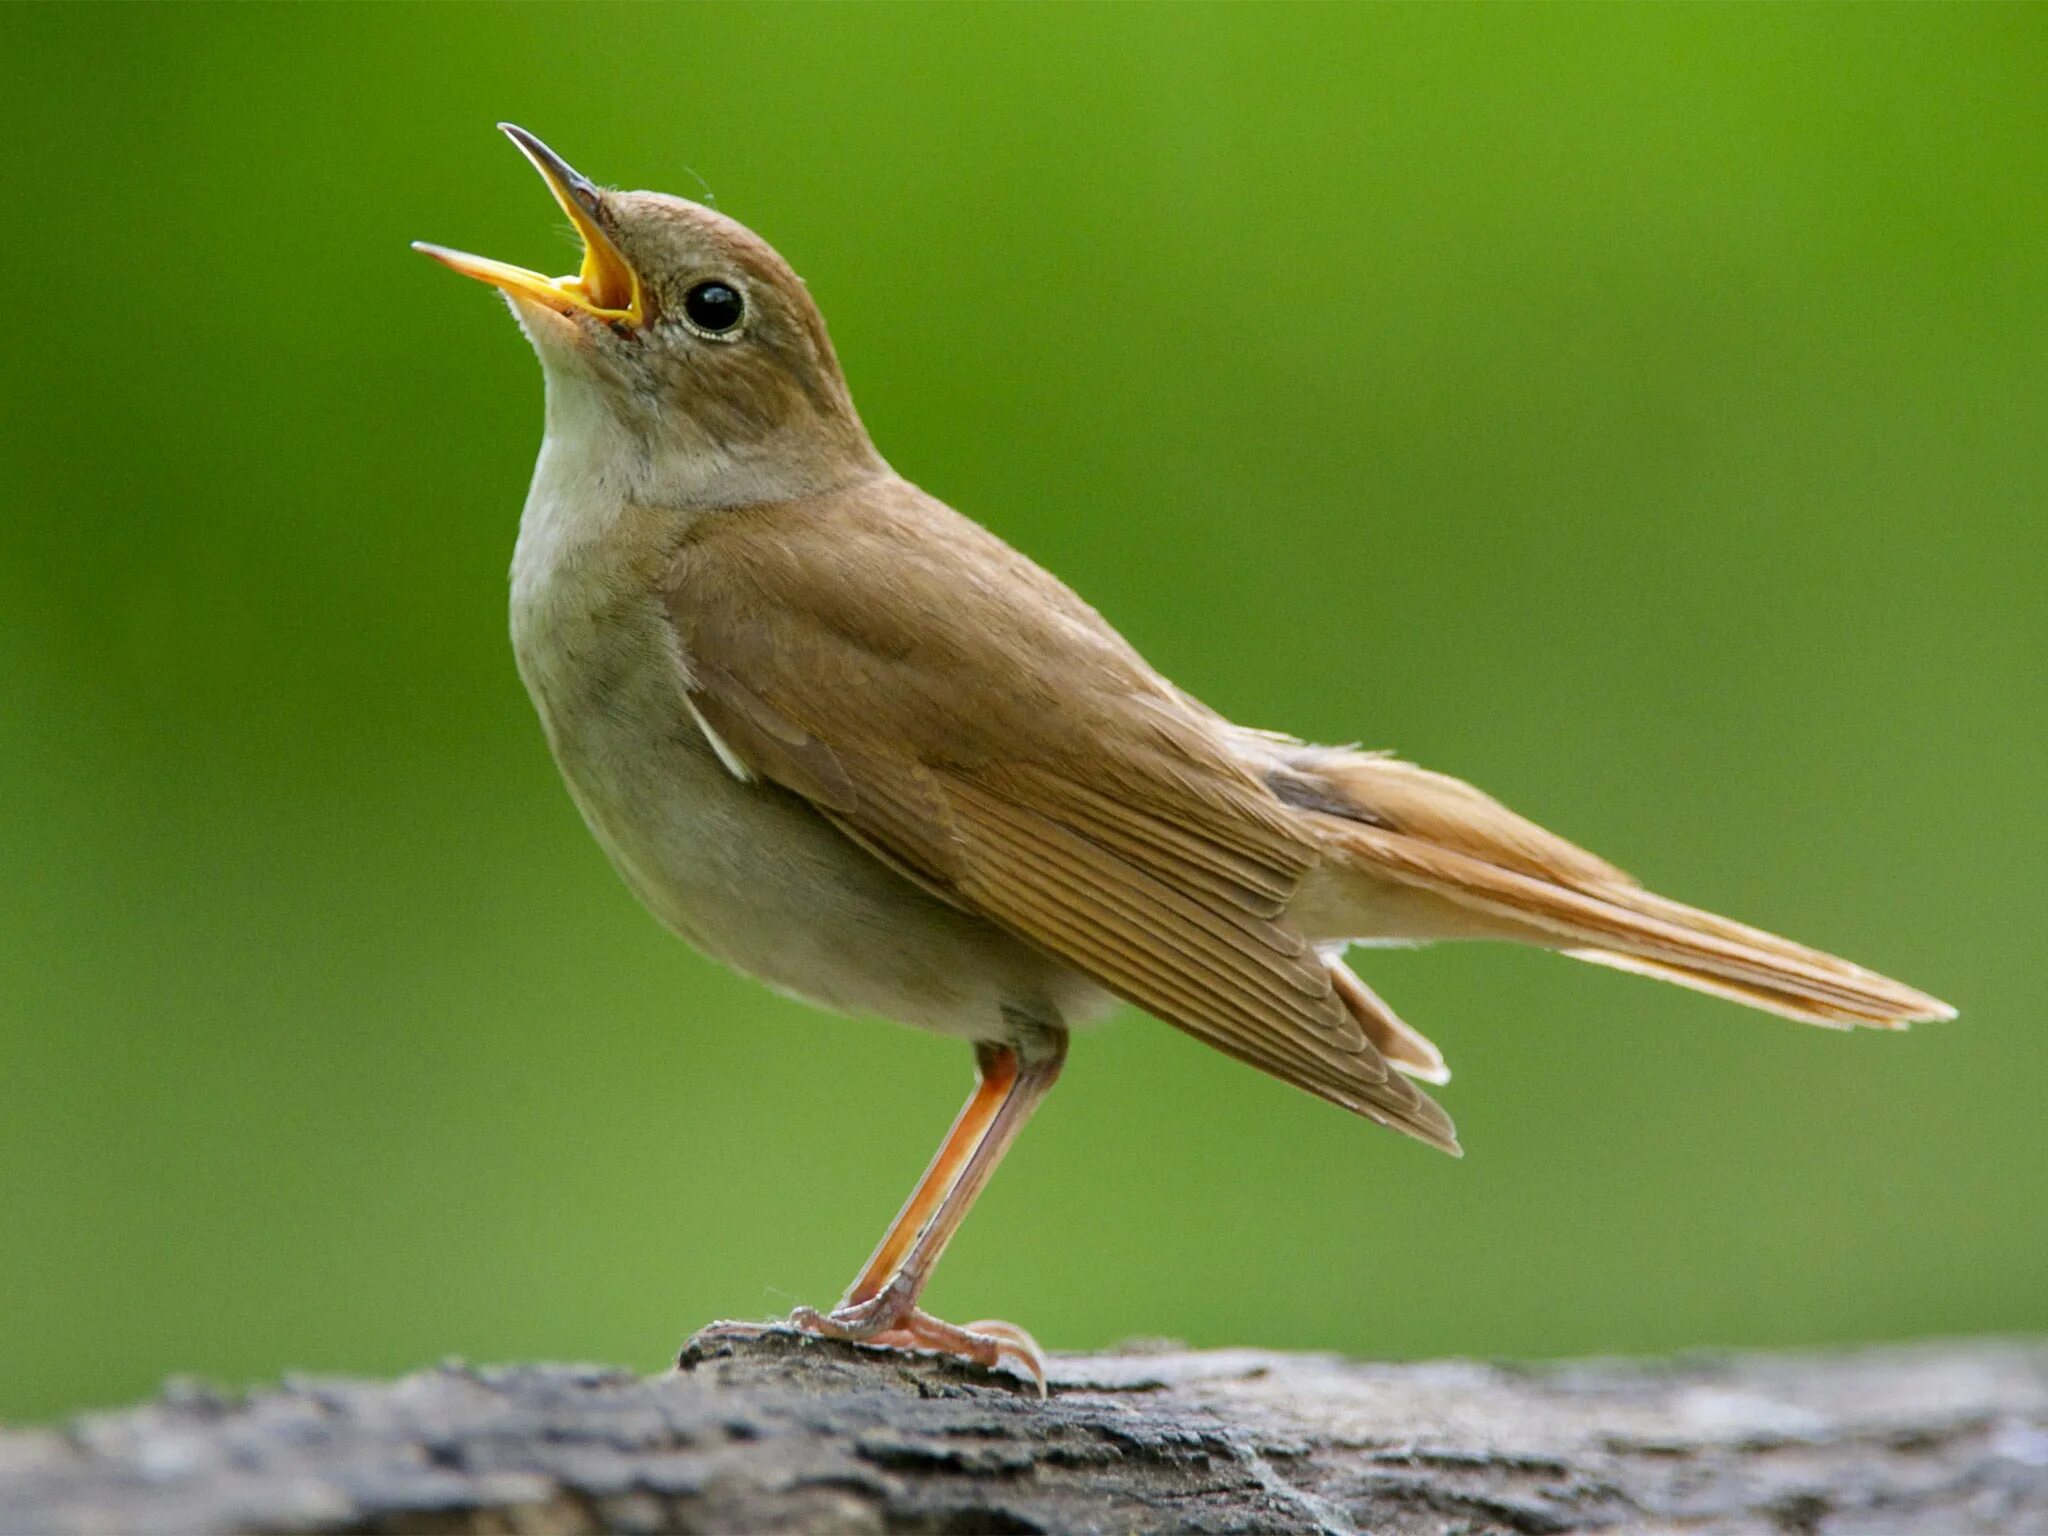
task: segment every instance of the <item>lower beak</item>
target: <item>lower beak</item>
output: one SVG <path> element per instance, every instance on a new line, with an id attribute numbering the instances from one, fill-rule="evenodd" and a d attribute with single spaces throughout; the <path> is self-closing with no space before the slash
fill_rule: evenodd
<path id="1" fill-rule="evenodd" d="M 576 275 L 552 278 L 517 266 L 419 241 L 412 248 L 457 271 L 564 314 L 583 314 L 606 324 L 643 325 L 646 311 L 642 281 L 595 218 L 599 203 L 599 191 L 535 136 L 514 125 L 498 124 L 535 166 L 582 239 L 584 247 L 581 269 Z"/>

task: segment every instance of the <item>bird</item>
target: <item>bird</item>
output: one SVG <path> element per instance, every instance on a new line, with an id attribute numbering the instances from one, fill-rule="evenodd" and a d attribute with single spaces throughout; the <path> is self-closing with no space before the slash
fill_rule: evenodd
<path id="1" fill-rule="evenodd" d="M 991 1319 L 955 1326 L 918 1305 L 936 1263 L 1007 1149 L 1061 1073 L 1071 1033 L 1127 1003 L 1226 1054 L 1377 1124 L 1461 1156 L 1453 1122 L 1423 1087 L 1448 1080 L 1444 1056 L 1349 967 L 1346 946 L 1483 938 L 1531 945 L 1822 1026 L 1891 1028 L 1956 1016 L 1946 1003 L 1837 957 L 1664 897 L 1465 782 L 1388 755 L 1238 725 L 1171 683 L 1080 596 L 997 536 L 894 472 L 865 430 L 820 312 L 803 282 L 767 241 L 725 214 L 679 196 L 598 186 L 523 128 L 499 124 L 537 170 L 583 244 L 578 272 L 559 277 L 421 242 L 414 249 L 500 290 L 543 367 L 545 427 L 510 566 L 514 657 L 572 800 L 626 885 L 665 926 L 715 960 L 825 1009 L 892 1020 L 972 1045 L 976 1085 L 923 1176 L 838 1304 L 770 1324 L 714 1323 L 699 1339 L 764 1328 L 942 1354 L 1046 1382 L 1046 1356 L 1025 1328 Z"/>

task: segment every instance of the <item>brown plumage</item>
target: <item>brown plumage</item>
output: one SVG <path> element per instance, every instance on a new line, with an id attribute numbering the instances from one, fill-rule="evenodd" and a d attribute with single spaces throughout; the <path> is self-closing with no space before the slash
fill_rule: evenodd
<path id="1" fill-rule="evenodd" d="M 531 137 L 512 130 L 584 237 L 582 273 L 558 280 L 434 248 L 430 255 L 504 289 L 544 361 L 549 425 L 514 560 L 514 644 L 558 761 L 591 827 L 637 895 L 691 942 L 774 985 L 849 1012 L 876 1012 L 975 1042 L 982 1081 L 930 1171 L 838 1309 L 792 1319 L 819 1332 L 1037 1365 L 1029 1337 L 1001 1323 L 954 1329 L 914 1305 L 939 1253 L 1064 1057 L 1067 1031 L 1122 998 L 1213 1047 L 1370 1119 L 1455 1153 L 1451 1121 L 1413 1081 L 1444 1082 L 1444 1060 L 1339 958 L 1347 942 L 1490 938 L 1534 944 L 1820 1024 L 1893 1026 L 1952 1013 L 1933 998 L 1825 954 L 1647 893 L 1618 870 L 1455 780 L 1372 752 L 1320 747 L 1231 724 L 1159 676 L 1094 610 L 1036 564 L 889 470 L 862 428 L 815 304 L 779 255 L 730 219 L 676 198 L 596 189 Z"/>
<path id="2" fill-rule="evenodd" d="M 668 600 L 695 707 L 729 750 L 758 775 L 802 796 L 853 838 L 947 900 L 1007 927 L 1129 1000 L 1214 1046 L 1326 1098 L 1450 1150 L 1456 1144 L 1442 1111 L 1390 1069 L 1341 997 L 1312 941 L 1287 921 L 1287 904 L 1323 852 L 1317 837 L 1233 751 L 1230 728 L 1187 702 L 1076 596 L 992 535 L 898 479 L 877 476 L 829 496 L 745 510 L 699 522 L 681 542 Z"/>
<path id="3" fill-rule="evenodd" d="M 1900 1028 L 1911 1022 L 1953 1018 L 1954 1011 L 1936 998 L 1820 951 L 1645 891 L 1627 874 L 1510 811 L 1468 784 L 1385 756 L 1305 747 L 1293 754 L 1293 766 L 1328 796 L 1309 816 L 1341 861 L 1367 878 L 1389 880 L 1429 892 L 1499 924 L 1498 936 L 1547 946 L 1587 961 L 1665 980 L 1799 1020 L 1836 1027 Z"/>
<path id="4" fill-rule="evenodd" d="M 939 896 L 1015 931 L 1138 1006 L 1255 1067 L 1449 1151 L 1457 1146 L 1443 1113 L 1391 1067 L 1440 1076 L 1441 1057 L 1316 943 L 1371 934 L 1304 928 L 1289 910 L 1310 870 L 1332 866 L 1354 880 L 1413 888 L 1452 908 L 1442 932 L 1530 941 L 1821 1024 L 1894 1026 L 1945 1012 L 1936 1000 L 1830 956 L 1646 893 L 1624 874 L 1459 781 L 1391 758 L 1241 734 L 1161 679 L 1090 607 L 993 536 L 895 477 L 881 475 L 825 497 L 743 509 L 697 523 L 680 542 L 668 602 L 697 711 L 751 772 L 801 796 L 858 842 Z"/>

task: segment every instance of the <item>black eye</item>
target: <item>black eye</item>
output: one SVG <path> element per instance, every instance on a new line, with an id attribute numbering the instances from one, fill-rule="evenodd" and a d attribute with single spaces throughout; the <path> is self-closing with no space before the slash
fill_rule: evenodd
<path id="1" fill-rule="evenodd" d="M 722 335 L 733 331 L 744 317 L 745 303 L 740 293 L 730 285 L 713 279 L 699 284 L 688 290 L 683 302 L 684 313 L 691 324 L 701 332 L 714 336 Z"/>

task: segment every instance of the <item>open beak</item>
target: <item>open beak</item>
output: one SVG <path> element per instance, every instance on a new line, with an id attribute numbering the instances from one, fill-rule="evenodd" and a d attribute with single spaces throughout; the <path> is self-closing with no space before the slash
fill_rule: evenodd
<path id="1" fill-rule="evenodd" d="M 580 272 L 573 276 L 549 278 L 531 270 L 417 241 L 412 248 L 459 272 L 564 314 L 583 314 L 604 323 L 638 327 L 644 322 L 646 306 L 639 277 L 595 219 L 600 197 L 597 188 L 534 135 L 508 122 L 497 126 L 513 140 L 543 177 L 555 199 L 573 223 L 585 246 Z"/>

